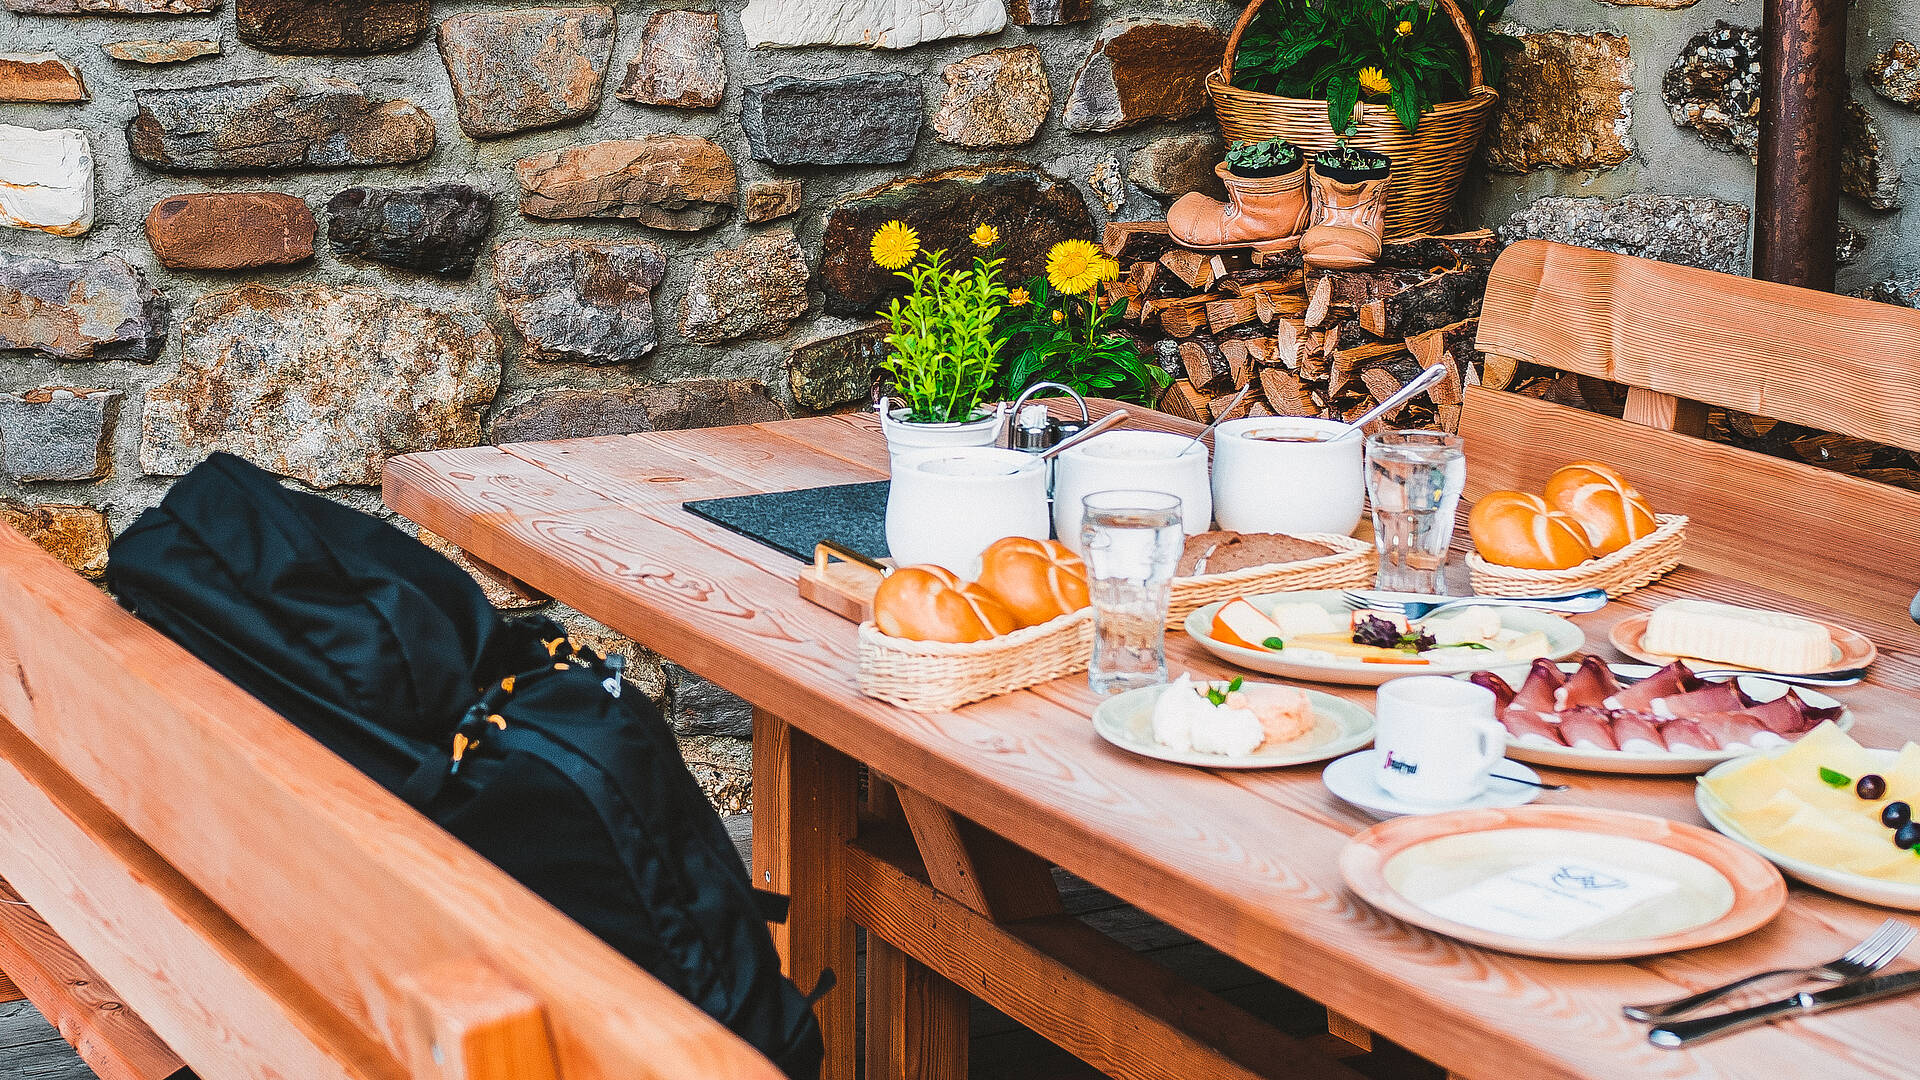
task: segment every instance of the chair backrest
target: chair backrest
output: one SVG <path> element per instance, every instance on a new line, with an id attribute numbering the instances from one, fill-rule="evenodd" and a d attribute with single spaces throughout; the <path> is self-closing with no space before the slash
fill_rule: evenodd
<path id="1" fill-rule="evenodd" d="M 778 1080 L 778 1070 L 730 1032 L 26 541 L 0 524 L 0 816 L 9 838 L 0 848 L 3 876 L 204 1080 L 300 1077 L 304 1080 L 612 1080 L 722 1076 Z"/>
<path id="2" fill-rule="evenodd" d="M 1629 387 L 1625 421 L 1507 393 L 1469 387 L 1461 427 L 1470 447 L 1469 496 L 1505 488 L 1537 491 L 1555 467 L 1583 457 L 1606 461 L 1622 469 L 1659 509 L 1690 516 L 1685 563 L 1831 610 L 1879 639 L 1909 643 L 1916 630 L 1905 610 L 1920 582 L 1920 494 L 1696 438 L 1711 404 L 1907 448 L 1920 448 L 1920 386 L 1911 357 L 1920 357 L 1920 311 L 1530 239 L 1506 248 L 1492 270 L 1476 343 L 1487 354 L 1624 383 Z"/>

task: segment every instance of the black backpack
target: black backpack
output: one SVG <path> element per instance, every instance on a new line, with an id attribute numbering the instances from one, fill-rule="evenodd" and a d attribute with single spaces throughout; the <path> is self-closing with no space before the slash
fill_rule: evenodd
<path id="1" fill-rule="evenodd" d="M 231 455 L 214 454 L 112 543 L 107 582 L 122 604 L 470 846 L 751 1043 L 797 1080 L 817 1078 L 824 1049 L 810 1001 L 783 974 L 765 919 L 780 914 L 753 888 L 724 827 L 682 762 L 672 732 L 650 701 L 622 690 L 619 659 L 571 648 L 562 627 L 545 617 L 502 620 L 464 570 L 382 521 L 318 496 L 285 489 L 270 475 Z"/>

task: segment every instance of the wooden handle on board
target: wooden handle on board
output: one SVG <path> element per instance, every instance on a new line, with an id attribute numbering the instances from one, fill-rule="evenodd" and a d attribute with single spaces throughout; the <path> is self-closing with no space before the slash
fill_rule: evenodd
<path id="1" fill-rule="evenodd" d="M 1483 61 L 1475 29 L 1458 5 L 1457 0 L 1437 0 L 1437 4 L 1447 15 L 1462 38 L 1469 64 L 1469 96 L 1485 87 Z M 1220 76 L 1223 85 L 1232 86 L 1237 52 L 1242 38 L 1265 0 L 1250 0 L 1230 34 L 1223 57 Z"/>

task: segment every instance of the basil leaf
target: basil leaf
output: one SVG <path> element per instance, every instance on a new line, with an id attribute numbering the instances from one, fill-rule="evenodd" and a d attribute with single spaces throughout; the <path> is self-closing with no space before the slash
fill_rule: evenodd
<path id="1" fill-rule="evenodd" d="M 1280 650 L 1284 648 L 1284 641 L 1278 636 L 1265 639 L 1262 643 L 1264 647 L 1275 650 Z"/>
<path id="2" fill-rule="evenodd" d="M 1819 768 L 1819 776 L 1821 780 L 1829 785 L 1838 788 L 1850 785 L 1854 782 L 1850 777 L 1823 766 Z"/>
<path id="3" fill-rule="evenodd" d="M 1229 684 L 1226 692 L 1230 694 L 1238 691 L 1242 688 L 1244 681 L 1243 677 L 1235 677 Z"/>

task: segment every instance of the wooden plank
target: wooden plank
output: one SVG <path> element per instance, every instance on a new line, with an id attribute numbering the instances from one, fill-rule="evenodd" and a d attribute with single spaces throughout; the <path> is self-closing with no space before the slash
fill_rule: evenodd
<path id="1" fill-rule="evenodd" d="M 920 793 L 895 784 L 897 795 L 920 855 L 934 886 L 975 912 L 999 923 L 1062 913 L 1062 905 L 1047 862 L 964 819 Z"/>
<path id="2" fill-rule="evenodd" d="M 814 1006 L 827 1044 L 822 1080 L 854 1080 L 856 1065 L 855 1018 L 855 936 L 847 917 L 842 853 L 855 832 L 857 780 L 853 761 L 770 712 L 754 710 L 752 763 L 755 818 L 752 874 L 756 887 L 789 897 L 788 920 L 770 925 L 786 974 L 804 990 L 813 988 L 828 970 L 834 973 L 836 985 Z"/>
<path id="3" fill-rule="evenodd" d="M 971 998 L 951 982 L 873 933 L 867 937 L 866 992 L 867 1011 L 865 1080 L 967 1080 Z"/>
<path id="4" fill-rule="evenodd" d="M 1906 605 L 1920 585 L 1920 565 L 1910 555 L 1920 548 L 1920 494 L 1786 460 L 1641 426 L 1517 395 L 1468 387 L 1461 433 L 1479 450 L 1469 471 L 1468 495 L 1475 498 L 1494 489 L 1538 490 L 1555 467 L 1587 457 L 1617 466 L 1648 498 L 1657 511 L 1684 513 L 1690 517 L 1684 557 L 1685 563 L 1845 612 L 1855 627 L 1882 641 L 1910 642 L 1914 631 Z"/>
<path id="5" fill-rule="evenodd" d="M 401 982 L 413 1000 L 414 1010 L 408 1018 L 411 1037 L 426 1044 L 431 1058 L 449 1080 L 559 1080 L 559 1071 L 544 1009 L 536 998 L 475 957 L 451 958 L 432 970 L 407 976 Z"/>
<path id="6" fill-rule="evenodd" d="M 1633 423 L 1696 437 L 1705 437 L 1707 433 L 1708 409 L 1705 403 L 1678 398 L 1671 395 L 1631 386 L 1627 392 L 1623 419 Z"/>
<path id="7" fill-rule="evenodd" d="M 1482 312 L 1478 347 L 1484 352 L 1910 449 L 1920 449 L 1920 388 L 1904 365 L 1887 360 L 1920 352 L 1920 311 L 1827 293 L 1537 240 L 1523 240 L 1505 249 L 1495 265 Z"/>
<path id="8" fill-rule="evenodd" d="M 12 985 L 31 1001 L 102 1080 L 165 1080 L 186 1068 L 185 1063 L 117 996 L 112 987 L 39 917 L 11 886 L 0 880 L 0 966 L 6 967 Z"/>
<path id="9" fill-rule="evenodd" d="M 333 756 L 10 530 L 0 530 L 0 572 L 10 599 L 0 609 L 0 736 L 7 762 L 0 800 L 13 841 L 0 847 L 0 872 L 73 949 L 89 959 L 148 1024 L 203 1077 L 435 1075 L 424 1048 L 403 1042 L 387 1020 L 410 1006 L 397 980 L 452 956 L 483 956 L 548 1006 L 568 1080 L 726 1072 L 772 1077 L 771 1065 L 692 1006 L 342 761 Z M 314 918 L 314 896 L 353 896 Z"/>

